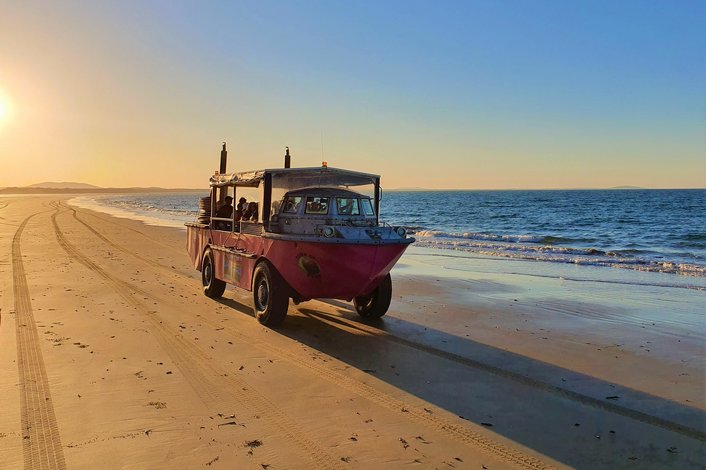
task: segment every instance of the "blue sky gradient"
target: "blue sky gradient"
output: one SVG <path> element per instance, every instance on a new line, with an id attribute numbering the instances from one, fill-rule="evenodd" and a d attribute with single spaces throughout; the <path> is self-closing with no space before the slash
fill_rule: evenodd
<path id="1" fill-rule="evenodd" d="M 4 5 L 0 28 L 0 95 L 8 99 L 14 115 L 0 127 L 0 186 L 30 184 L 17 161 L 36 162 L 56 179 L 80 180 L 101 185 L 142 185 L 155 182 L 134 168 L 164 172 L 170 181 L 158 185 L 199 187 L 216 164 L 220 141 L 227 140 L 240 170 L 281 165 L 282 148 L 290 145 L 297 165 L 318 165 L 324 157 L 331 165 L 382 173 L 389 187 L 497 188 L 606 187 L 627 184 L 651 187 L 706 187 L 706 1 L 622 2 L 419 1 L 349 2 L 328 1 L 136 2 L 33 2 Z M 38 149 L 37 131 L 51 142 L 61 165 L 44 161 L 47 151 Z"/>

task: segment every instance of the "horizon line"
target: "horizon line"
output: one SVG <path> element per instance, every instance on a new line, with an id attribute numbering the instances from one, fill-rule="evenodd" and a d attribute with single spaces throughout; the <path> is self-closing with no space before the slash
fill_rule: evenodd
<path id="1" fill-rule="evenodd" d="M 392 192 L 429 192 L 433 191 L 442 192 L 465 191 L 570 191 L 593 190 L 623 190 L 627 191 L 634 190 L 704 190 L 706 187 L 672 187 L 658 188 L 631 186 L 613 186 L 611 187 L 568 187 L 546 188 L 436 188 L 400 187 L 387 189 L 383 187 L 383 191 Z M 0 192 L 4 192 L 8 190 L 19 190 L 22 192 L 40 192 L 43 190 L 47 190 L 55 192 L 84 192 L 88 193 L 94 191 L 99 192 L 103 191 L 138 190 L 157 190 L 174 192 L 177 191 L 204 191 L 210 188 L 195 188 L 183 187 L 171 188 L 150 186 L 100 187 L 102 186 L 70 188 L 72 187 L 47 187 L 28 185 L 30 186 L 12 186 L 0 187 Z"/>

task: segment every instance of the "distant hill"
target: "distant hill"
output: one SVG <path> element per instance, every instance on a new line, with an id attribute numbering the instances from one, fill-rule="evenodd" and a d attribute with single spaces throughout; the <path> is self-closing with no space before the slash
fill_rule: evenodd
<path id="1" fill-rule="evenodd" d="M 609 188 L 610 189 L 646 189 L 646 188 L 635 186 L 618 186 Z"/>
<path id="2" fill-rule="evenodd" d="M 28 188 L 36 188 L 59 189 L 97 189 L 100 187 L 89 184 L 84 183 L 68 182 L 43 182 L 25 186 Z"/>

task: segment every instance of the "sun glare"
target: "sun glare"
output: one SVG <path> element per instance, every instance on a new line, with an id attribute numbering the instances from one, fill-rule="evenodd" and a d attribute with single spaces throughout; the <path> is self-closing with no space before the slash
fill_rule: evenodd
<path id="1" fill-rule="evenodd" d="M 1 95 L 0 98 L 0 123 L 5 121 L 9 119 L 10 111 L 8 102 Z"/>

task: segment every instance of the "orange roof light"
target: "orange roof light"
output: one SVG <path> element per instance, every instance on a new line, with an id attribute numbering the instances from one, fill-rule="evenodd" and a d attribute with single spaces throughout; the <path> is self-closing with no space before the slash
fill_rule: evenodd
<path id="1" fill-rule="evenodd" d="M 322 166 L 323 168 L 327 168 L 328 166 L 328 162 L 326 161 L 322 161 Z"/>

